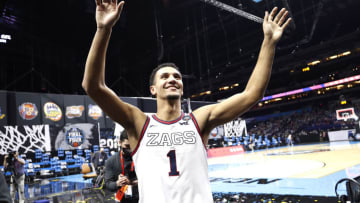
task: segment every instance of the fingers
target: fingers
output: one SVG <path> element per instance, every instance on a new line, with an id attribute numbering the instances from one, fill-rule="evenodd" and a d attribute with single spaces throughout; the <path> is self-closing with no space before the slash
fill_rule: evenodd
<path id="1" fill-rule="evenodd" d="M 287 12 L 283 7 L 278 14 L 276 16 L 274 20 L 275 23 L 278 23 L 279 21 L 283 16 L 285 12 Z"/>
<path id="2" fill-rule="evenodd" d="M 101 0 L 94 0 L 96 1 L 96 5 L 99 6 L 101 5 Z"/>
<path id="3" fill-rule="evenodd" d="M 289 12 L 284 8 L 282 8 L 278 14 L 277 14 L 275 18 L 274 17 L 278 9 L 276 6 L 271 12 L 269 15 L 267 11 L 265 13 L 264 22 L 267 22 L 272 21 L 277 24 L 282 28 L 286 28 L 291 21 L 291 18 L 288 19 L 286 20 L 287 16 L 288 16 Z M 285 23 L 285 19 L 286 21 Z"/>
<path id="4" fill-rule="evenodd" d="M 124 1 L 122 1 L 118 4 L 118 8 L 120 12 L 121 12 L 124 5 Z"/>
<path id="5" fill-rule="evenodd" d="M 124 1 L 121 1 L 117 6 L 117 17 L 120 17 L 124 4 Z"/>
<path id="6" fill-rule="evenodd" d="M 288 11 L 287 11 L 284 13 L 283 14 L 279 21 L 278 22 L 279 25 L 281 26 L 284 22 L 288 14 Z"/>
<path id="7" fill-rule="evenodd" d="M 290 23 L 292 19 L 290 18 L 280 27 L 283 29 L 285 29 Z"/>
<path id="8" fill-rule="evenodd" d="M 278 9 L 277 7 L 274 7 L 270 14 L 269 19 L 267 20 L 272 21 Z"/>
<path id="9" fill-rule="evenodd" d="M 269 15 L 268 11 L 265 11 L 264 22 L 267 22 L 269 17 Z"/>

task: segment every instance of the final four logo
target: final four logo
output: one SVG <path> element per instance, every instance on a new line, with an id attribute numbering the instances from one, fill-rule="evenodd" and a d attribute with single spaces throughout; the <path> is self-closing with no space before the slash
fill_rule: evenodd
<path id="1" fill-rule="evenodd" d="M 46 118 L 51 120 L 54 121 L 59 121 L 62 117 L 62 112 L 59 106 L 56 104 L 52 102 L 49 102 L 45 103 L 43 108 Z"/>
<path id="2" fill-rule="evenodd" d="M 87 106 L 89 107 L 88 112 L 88 116 L 93 118 L 94 120 L 98 120 L 99 118 L 103 116 L 103 114 L 101 109 L 98 105 L 94 105 L 90 104 Z"/>
<path id="3" fill-rule="evenodd" d="M 77 117 L 81 117 L 84 109 L 84 106 L 83 105 L 79 105 L 77 106 L 70 106 L 66 107 L 66 114 L 67 118 L 71 119 Z"/>
<path id="4" fill-rule="evenodd" d="M 65 132 L 66 142 L 73 147 L 77 147 L 81 145 L 84 141 L 84 133 L 81 129 L 77 128 L 71 128 Z"/>
<path id="5" fill-rule="evenodd" d="M 210 133 L 212 137 L 216 137 L 218 134 L 218 128 L 217 127 L 213 129 Z"/>
<path id="6" fill-rule="evenodd" d="M 36 105 L 32 103 L 28 102 L 24 103 L 19 106 L 19 113 L 22 119 L 23 118 L 25 120 L 31 120 L 35 118 L 38 114 L 38 111 Z"/>

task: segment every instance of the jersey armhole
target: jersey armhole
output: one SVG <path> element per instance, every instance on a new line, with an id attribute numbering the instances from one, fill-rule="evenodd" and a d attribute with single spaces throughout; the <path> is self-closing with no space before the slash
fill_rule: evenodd
<path id="1" fill-rule="evenodd" d="M 194 115 L 192 114 L 194 113 L 190 113 L 190 116 L 192 120 L 195 125 L 200 137 L 202 142 L 205 149 L 206 151 L 207 149 L 207 148 L 202 138 L 203 138 L 202 134 L 199 127 L 198 123 Z"/>
<path id="2" fill-rule="evenodd" d="M 146 120 L 142 129 L 139 140 L 133 152 L 132 152 L 131 156 L 135 156 L 134 155 L 137 151 L 140 145 L 142 139 L 146 130 L 150 120 L 149 116 L 147 116 Z"/>

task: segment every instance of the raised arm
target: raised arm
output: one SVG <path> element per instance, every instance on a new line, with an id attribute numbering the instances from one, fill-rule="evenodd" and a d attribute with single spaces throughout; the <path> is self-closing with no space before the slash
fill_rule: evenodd
<path id="1" fill-rule="evenodd" d="M 96 16 L 97 30 L 90 49 L 86 63 L 82 85 L 87 94 L 115 121 L 119 123 L 129 131 L 129 135 L 137 140 L 137 136 L 147 116 L 137 108 L 124 102 L 109 88 L 105 85 L 105 66 L 106 52 L 113 27 L 120 17 L 121 12 L 124 5 L 124 2 L 117 3 L 117 0 L 96 0 Z M 131 137 L 130 140 L 135 141 Z"/>
<path id="2" fill-rule="evenodd" d="M 291 20 L 290 18 L 286 20 L 288 12 L 283 8 L 275 17 L 277 10 L 276 6 L 269 15 L 266 11 L 263 24 L 264 38 L 256 65 L 252 73 L 244 91 L 234 95 L 220 103 L 202 107 L 195 111 L 194 114 L 198 121 L 201 129 L 204 136 L 207 136 L 214 127 L 232 120 L 244 113 L 260 100 L 262 99 L 266 88 L 270 78 L 273 60 L 275 53 L 275 46 L 280 39 L 285 28 L 287 27 Z"/>

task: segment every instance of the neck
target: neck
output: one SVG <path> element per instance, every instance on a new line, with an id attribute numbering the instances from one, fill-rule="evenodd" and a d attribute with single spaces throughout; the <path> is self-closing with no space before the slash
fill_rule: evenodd
<path id="1" fill-rule="evenodd" d="M 172 100 L 164 100 L 158 99 L 157 102 L 157 117 L 161 119 L 161 120 L 170 121 L 175 119 L 179 117 L 181 113 L 181 104 L 180 99 Z"/>

